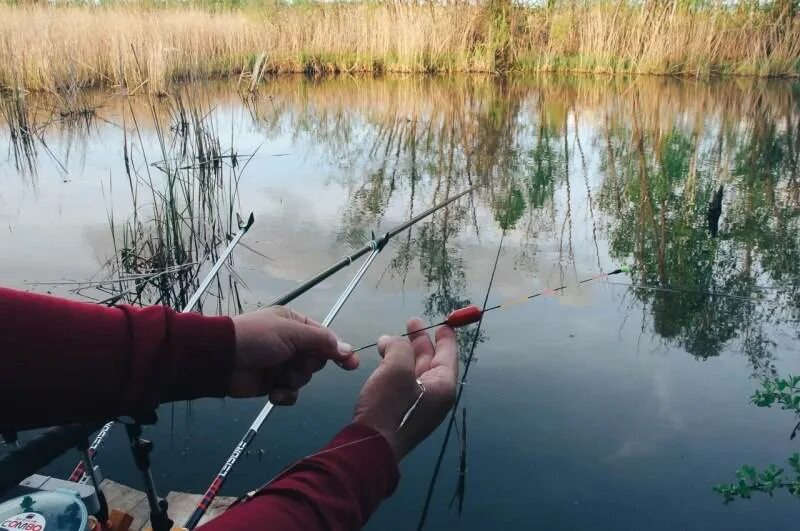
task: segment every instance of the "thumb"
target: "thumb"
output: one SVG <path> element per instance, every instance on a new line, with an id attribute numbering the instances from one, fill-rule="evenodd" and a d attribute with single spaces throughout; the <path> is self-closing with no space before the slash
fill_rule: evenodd
<path id="1" fill-rule="evenodd" d="M 291 320 L 286 320 L 282 325 L 281 337 L 290 348 L 295 355 L 301 354 L 325 360 L 329 359 L 341 363 L 353 357 L 352 347 L 346 343 L 340 342 L 336 336 L 331 330 L 310 324 L 306 324 Z"/>

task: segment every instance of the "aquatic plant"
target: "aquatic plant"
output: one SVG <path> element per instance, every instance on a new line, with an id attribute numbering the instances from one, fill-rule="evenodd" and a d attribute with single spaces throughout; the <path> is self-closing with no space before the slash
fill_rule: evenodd
<path id="1" fill-rule="evenodd" d="M 20 89 L 0 91 L 0 115 L 7 126 L 10 140 L 9 144 L 17 171 L 30 174 L 35 173 L 37 152 L 36 146 L 35 127 L 31 112 L 26 102 L 25 93 Z"/>
<path id="2" fill-rule="evenodd" d="M 737 470 L 736 475 L 737 481 L 729 484 L 718 484 L 712 488 L 722 496 L 726 504 L 738 499 L 748 499 L 756 492 L 766 493 L 771 497 L 775 491 L 785 490 L 795 496 L 800 497 L 800 453 L 793 453 L 787 460 L 791 468 L 790 473 L 786 473 L 785 469 L 772 464 L 760 472 L 754 466 L 746 465 Z M 793 411 L 796 417 L 800 419 L 800 376 L 789 376 L 785 378 L 769 378 L 762 380 L 761 389 L 756 390 L 751 398 L 753 403 L 759 407 L 771 407 L 778 404 L 783 410 Z M 789 437 L 794 440 L 800 428 L 800 422 L 797 422 Z"/>
<path id="3" fill-rule="evenodd" d="M 175 93 L 166 101 L 150 100 L 150 110 L 161 150 L 161 161 L 138 160 L 134 144 L 141 136 L 135 114 L 130 117 L 134 124 L 134 140 L 129 141 L 126 128 L 124 147 L 125 170 L 133 206 L 133 214 L 120 222 L 109 211 L 109 226 L 114 246 L 114 256 L 107 264 L 105 275 L 116 281 L 92 285 L 95 289 L 100 286 L 111 295 L 102 302 L 158 303 L 180 308 L 195 289 L 204 265 L 217 258 L 217 253 L 241 223 L 236 213 L 238 182 L 250 158 L 240 156 L 233 150 L 223 150 L 213 117 L 194 97 L 186 104 L 181 93 Z M 240 307 L 237 278 L 231 269 L 228 288 L 236 308 Z M 167 122 L 158 119 L 159 106 L 167 106 Z M 217 277 L 217 294 L 223 293 L 222 281 Z"/>

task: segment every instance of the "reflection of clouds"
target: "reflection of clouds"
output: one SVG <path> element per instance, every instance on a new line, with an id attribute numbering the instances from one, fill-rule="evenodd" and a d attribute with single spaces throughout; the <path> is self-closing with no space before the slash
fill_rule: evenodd
<path id="1" fill-rule="evenodd" d="M 655 410 L 651 420 L 647 425 L 636 426 L 633 433 L 624 438 L 618 449 L 607 457 L 606 461 L 612 461 L 638 457 L 652 454 L 658 451 L 660 446 L 676 431 L 681 431 L 685 429 L 686 423 L 680 412 L 673 393 L 673 385 L 672 370 L 669 364 L 665 363 L 652 372 L 652 397 L 655 403 L 651 409 Z"/>
<path id="2" fill-rule="evenodd" d="M 98 266 L 110 259 L 114 258 L 114 242 L 109 227 L 102 224 L 90 224 L 83 227 L 81 231 L 83 234 L 84 241 L 89 249 Z"/>
<path id="3" fill-rule="evenodd" d="M 340 206 L 346 197 L 338 187 L 334 190 L 327 189 L 318 183 L 309 183 L 303 187 L 308 191 L 302 194 L 290 188 L 271 188 L 259 191 L 258 197 L 243 196 L 243 202 L 260 206 L 255 213 L 256 221 L 243 242 L 259 252 L 269 256 L 271 261 L 250 252 L 237 252 L 237 258 L 246 266 L 268 274 L 274 278 L 299 282 L 311 276 L 347 252 L 335 244 L 335 236 Z"/>

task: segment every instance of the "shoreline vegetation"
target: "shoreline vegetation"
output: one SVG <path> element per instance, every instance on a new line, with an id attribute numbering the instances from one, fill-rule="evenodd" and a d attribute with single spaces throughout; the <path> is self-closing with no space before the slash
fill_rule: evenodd
<path id="1" fill-rule="evenodd" d="M 293 4 L 115 3 L 90 6 L 0 3 L 0 87 L 65 94 L 80 88 L 115 88 L 129 94 L 140 92 L 167 93 L 171 84 L 199 80 L 232 78 L 253 89 L 265 75 L 289 73 L 324 75 L 345 73 L 496 74 L 555 72 L 670 75 L 705 79 L 720 76 L 794 77 L 800 76 L 800 11 L 795 1 L 715 3 L 681 0 L 666 1 L 596 0 L 566 2 L 551 0 L 546 4 L 521 4 L 502 1 L 467 4 L 311 3 Z"/>

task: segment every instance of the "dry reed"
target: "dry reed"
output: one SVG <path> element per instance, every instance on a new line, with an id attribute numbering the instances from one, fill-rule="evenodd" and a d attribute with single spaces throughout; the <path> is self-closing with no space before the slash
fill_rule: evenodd
<path id="1" fill-rule="evenodd" d="M 796 76 L 800 68 L 800 15 L 777 16 L 769 9 L 716 7 L 693 10 L 660 3 L 633 4 L 600 0 L 578 5 L 558 4 L 553 8 L 384 4 L 321 4 L 214 12 L 195 7 L 158 8 L 124 5 L 97 7 L 0 6 L 0 85 L 59 92 L 82 86 L 122 86 L 128 91 L 165 91 L 171 82 L 241 75 L 256 69 L 258 77 L 266 73 L 302 72 L 319 74 L 345 72 L 426 72 L 575 71 L 691 75 L 737 74 L 763 76 Z"/>

